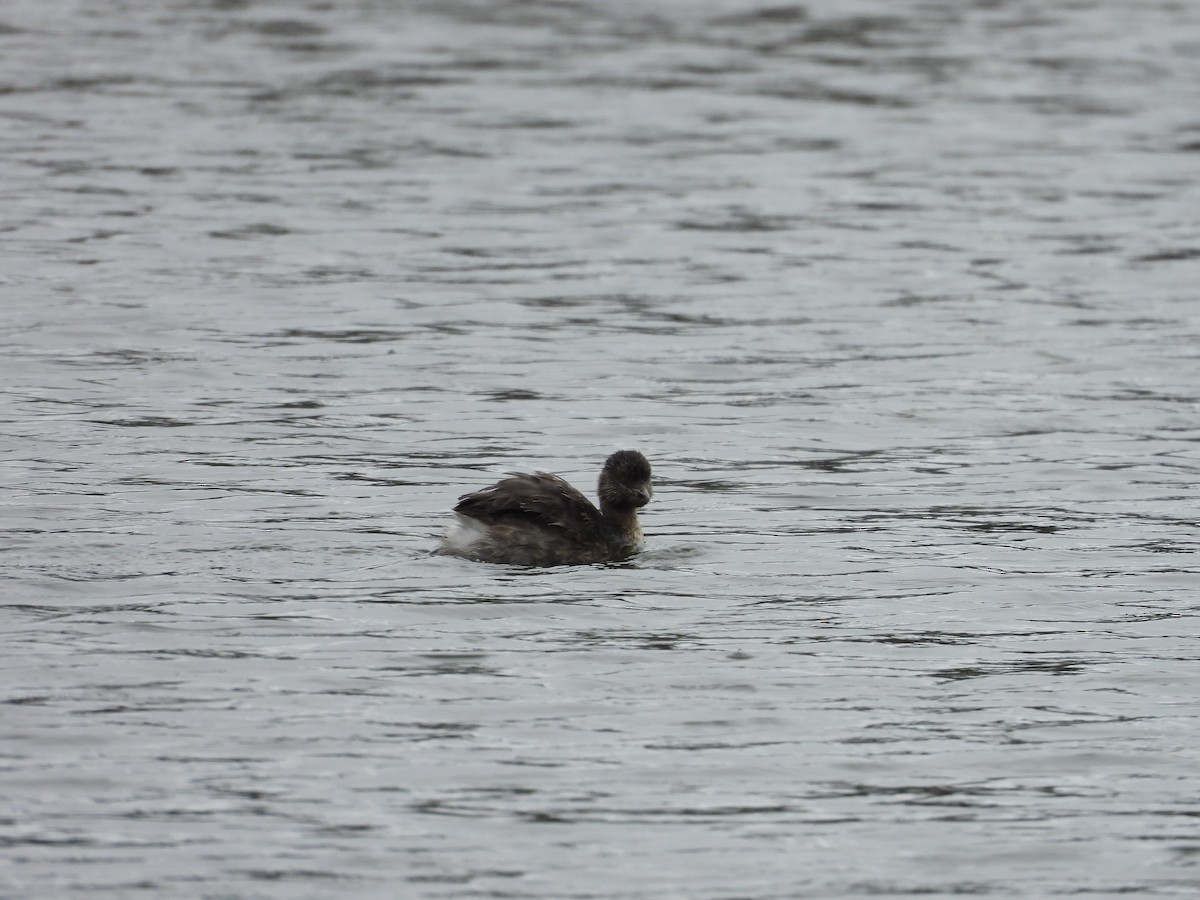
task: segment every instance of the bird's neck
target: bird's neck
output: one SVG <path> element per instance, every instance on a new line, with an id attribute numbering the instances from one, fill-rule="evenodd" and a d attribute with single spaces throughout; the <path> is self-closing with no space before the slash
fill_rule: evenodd
<path id="1" fill-rule="evenodd" d="M 600 509 L 605 521 L 610 529 L 621 537 L 622 541 L 630 545 L 639 545 L 642 541 L 642 532 L 635 507 L 618 507 L 602 503 Z"/>

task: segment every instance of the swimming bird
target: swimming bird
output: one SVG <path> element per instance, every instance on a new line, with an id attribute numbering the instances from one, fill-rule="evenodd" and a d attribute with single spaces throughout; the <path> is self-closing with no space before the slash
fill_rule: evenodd
<path id="1" fill-rule="evenodd" d="M 436 553 L 486 562 L 525 566 L 577 565 L 620 560 L 641 551 L 644 539 L 636 511 L 648 503 L 652 495 L 650 463 L 639 451 L 621 450 L 607 457 L 598 481 L 599 509 L 564 479 L 549 473 L 513 474 L 490 487 L 462 496 L 454 509 L 456 520 Z"/>

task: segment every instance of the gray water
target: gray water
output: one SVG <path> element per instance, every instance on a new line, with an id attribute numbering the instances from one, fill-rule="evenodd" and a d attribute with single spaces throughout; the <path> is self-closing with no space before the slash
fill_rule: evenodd
<path id="1" fill-rule="evenodd" d="M 810 2 L 763 0 L 318 2 L 6 2 L 0 10 L 0 339 L 4 361 L 0 767 L 0 889 L 5 897 L 754 898 L 905 896 L 1196 896 L 1200 891 L 1200 581 L 1197 562 L 1200 455 L 1200 4 L 1135 0 Z M 639 448 L 654 462 L 656 498 L 643 517 L 649 549 L 630 564 L 526 571 L 430 556 L 456 497 L 513 470 L 554 470 L 591 492 L 602 458 L 619 447 Z"/>

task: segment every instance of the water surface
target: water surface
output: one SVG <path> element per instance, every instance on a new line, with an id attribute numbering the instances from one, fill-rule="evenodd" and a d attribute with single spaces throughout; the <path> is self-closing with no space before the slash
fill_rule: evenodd
<path id="1" fill-rule="evenodd" d="M 166 3 L 9 1 L 0 14 L 0 119 L 3 547 L 0 888 L 6 896 L 769 898 L 883 896 L 1193 896 L 1200 887 L 1198 532 L 1200 10 L 1171 2 L 706 2 Z M 603 457 L 620 446 L 642 449 L 656 466 L 656 498 L 643 517 L 649 551 L 626 565 L 524 571 L 428 556 L 457 496 L 514 469 L 551 469 L 590 491 Z"/>

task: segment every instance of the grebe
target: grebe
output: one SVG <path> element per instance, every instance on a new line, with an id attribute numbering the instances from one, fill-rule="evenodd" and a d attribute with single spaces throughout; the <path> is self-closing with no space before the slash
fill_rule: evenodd
<path id="1" fill-rule="evenodd" d="M 436 553 L 486 562 L 525 566 L 579 565 L 624 559 L 642 549 L 643 537 L 636 510 L 646 505 L 652 496 L 650 463 L 639 451 L 621 450 L 607 457 L 598 482 L 599 509 L 566 481 L 551 473 L 513 474 L 490 487 L 462 496 L 454 509 L 457 520 Z"/>

